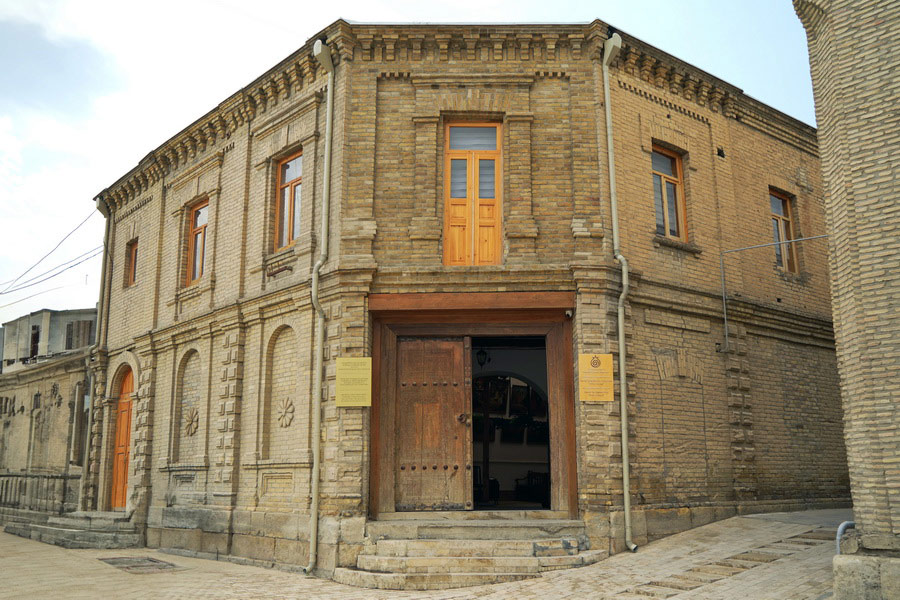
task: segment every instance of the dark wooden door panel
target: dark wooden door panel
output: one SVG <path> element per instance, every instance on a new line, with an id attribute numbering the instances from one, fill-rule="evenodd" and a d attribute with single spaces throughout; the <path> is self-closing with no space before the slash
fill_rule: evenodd
<path id="1" fill-rule="evenodd" d="M 471 379 L 467 338 L 437 338 L 399 337 L 397 343 L 395 486 L 395 509 L 399 511 L 420 510 L 456 510 L 472 508 L 471 433 Z"/>

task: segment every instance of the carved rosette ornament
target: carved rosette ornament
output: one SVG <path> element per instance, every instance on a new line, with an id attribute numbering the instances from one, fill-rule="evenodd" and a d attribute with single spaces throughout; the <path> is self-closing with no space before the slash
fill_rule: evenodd
<path id="1" fill-rule="evenodd" d="M 194 407 L 189 410 L 185 417 L 185 431 L 186 435 L 191 436 L 195 435 L 197 433 L 199 426 L 199 413 L 198 409 Z"/>
<path id="2" fill-rule="evenodd" d="M 285 398 L 280 401 L 278 408 L 278 421 L 280 426 L 284 428 L 289 427 L 293 420 L 295 409 L 292 400 Z"/>

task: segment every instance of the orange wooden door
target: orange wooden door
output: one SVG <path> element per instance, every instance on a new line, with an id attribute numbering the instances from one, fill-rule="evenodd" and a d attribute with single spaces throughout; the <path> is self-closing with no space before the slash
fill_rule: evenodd
<path id="1" fill-rule="evenodd" d="M 131 417 L 132 404 L 131 397 L 133 390 L 133 373 L 129 370 L 123 377 L 117 404 L 112 476 L 112 483 L 110 501 L 110 509 L 125 509 L 129 456 Z"/>
<path id="2" fill-rule="evenodd" d="M 397 343 L 397 382 L 395 474 L 395 510 L 400 511 L 431 510 L 459 510 L 472 508 L 472 455 L 470 342 L 468 338 L 426 338 L 400 337 Z"/>

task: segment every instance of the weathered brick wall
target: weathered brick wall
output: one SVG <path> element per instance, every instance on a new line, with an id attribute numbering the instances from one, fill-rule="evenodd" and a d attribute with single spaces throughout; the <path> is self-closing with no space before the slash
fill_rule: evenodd
<path id="1" fill-rule="evenodd" d="M 900 383 L 897 366 L 900 361 L 900 314 L 897 309 L 900 292 L 900 271 L 896 268 L 900 247 L 896 153 L 900 135 L 895 118 L 900 84 L 897 75 L 900 57 L 895 41 L 900 33 L 900 4 L 864 0 L 794 0 L 794 5 L 807 31 L 815 101 L 822 151 L 822 168 L 826 191 L 825 213 L 828 229 L 838 367 L 840 372 L 849 470 L 860 554 L 889 550 L 886 557 L 900 549 L 900 422 L 896 409 Z M 835 562 L 835 593 L 838 598 L 868 598 L 899 589 L 896 559 L 885 558 L 880 577 L 878 559 L 867 560 L 862 556 Z"/>
<path id="2" fill-rule="evenodd" d="M 79 446 L 84 441 L 86 423 L 77 416 L 82 409 L 87 383 L 84 363 L 86 352 L 77 354 L 52 360 L 0 376 L 0 506 L 0 523 L 22 519 L 30 511 L 57 512 L 62 509 L 68 511 L 75 510 L 83 461 L 80 450 L 72 453 L 73 445 Z"/>

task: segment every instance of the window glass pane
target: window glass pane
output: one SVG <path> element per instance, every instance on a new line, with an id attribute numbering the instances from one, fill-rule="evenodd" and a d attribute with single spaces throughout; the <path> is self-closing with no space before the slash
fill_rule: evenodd
<path id="1" fill-rule="evenodd" d="M 196 229 L 196 228 L 207 224 L 208 220 L 208 205 L 201 207 L 194 212 L 194 219 L 193 228 Z"/>
<path id="2" fill-rule="evenodd" d="M 769 202 L 772 206 L 772 213 L 783 217 L 787 217 L 787 207 L 784 198 L 780 198 L 777 196 L 769 196 Z"/>
<path id="3" fill-rule="evenodd" d="M 287 238 L 288 232 L 288 228 L 290 216 L 290 187 L 281 188 L 281 197 L 279 201 L 278 245 L 280 247 L 285 245 L 289 242 Z"/>
<path id="4" fill-rule="evenodd" d="M 778 219 L 772 219 L 773 235 L 773 242 L 781 242 L 781 234 Z M 782 249 L 782 245 L 774 245 L 776 258 L 776 263 L 779 267 L 783 266 Z"/>
<path id="5" fill-rule="evenodd" d="M 194 234 L 193 252 L 194 250 L 191 280 L 199 278 L 202 274 L 203 270 L 204 246 L 205 236 L 203 231 Z"/>
<path id="6" fill-rule="evenodd" d="M 298 156 L 290 161 L 282 164 L 281 169 L 281 185 L 285 184 L 302 175 L 302 156 Z"/>
<path id="7" fill-rule="evenodd" d="M 772 195 L 770 195 L 770 201 L 771 209 L 772 213 L 777 215 L 784 216 L 785 215 L 783 199 Z"/>
<path id="8" fill-rule="evenodd" d="M 464 159 L 451 159 L 451 166 L 450 198 L 467 198 L 467 161 Z"/>
<path id="9" fill-rule="evenodd" d="M 134 283 L 136 276 L 136 268 L 137 256 L 138 248 L 137 243 L 133 243 L 131 249 L 129 267 L 129 283 Z"/>
<path id="10" fill-rule="evenodd" d="M 479 160 L 479 198 L 495 198 L 495 160 Z"/>
<path id="11" fill-rule="evenodd" d="M 301 184 L 297 183 L 293 188 L 293 221 L 291 238 L 294 239 L 298 238 L 300 227 L 301 191 Z"/>
<path id="12" fill-rule="evenodd" d="M 679 236 L 679 231 L 676 200 L 676 188 L 674 184 L 666 182 L 668 205 L 669 229 L 670 235 L 675 236 Z"/>
<path id="13" fill-rule="evenodd" d="M 656 217 L 656 233 L 659 235 L 666 235 L 663 194 L 662 189 L 662 178 L 658 175 L 654 174 L 653 177 L 654 197 L 654 201 Z"/>
<path id="14" fill-rule="evenodd" d="M 671 176 L 675 177 L 675 171 L 674 160 L 668 156 L 658 152 L 652 152 L 652 170 Z"/>
<path id="15" fill-rule="evenodd" d="M 497 150 L 497 145 L 496 141 L 497 135 L 497 128 L 493 127 L 450 127 L 450 149 L 455 150 Z"/>

